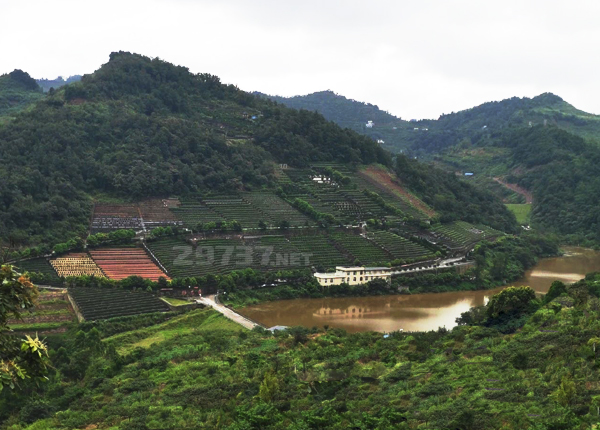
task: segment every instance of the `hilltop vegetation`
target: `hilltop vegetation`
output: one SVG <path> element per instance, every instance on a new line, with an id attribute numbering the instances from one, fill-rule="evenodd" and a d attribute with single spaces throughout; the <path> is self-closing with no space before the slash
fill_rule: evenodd
<path id="1" fill-rule="evenodd" d="M 0 397 L 0 416 L 6 430 L 82 428 L 149 429 L 178 428 L 271 429 L 348 428 L 405 429 L 414 428 L 506 429 L 561 429 L 588 428 L 597 422 L 599 384 L 597 345 L 600 313 L 600 277 L 596 274 L 568 287 L 557 281 L 544 300 L 536 300 L 532 290 L 525 287 L 508 289 L 491 298 L 487 306 L 463 314 L 456 328 L 425 333 L 369 333 L 347 334 L 342 330 L 294 328 L 283 333 L 247 332 L 211 310 L 200 310 L 179 316 L 126 318 L 95 324 L 85 323 L 66 335 L 51 338 L 52 369 L 49 382 L 39 388 L 25 384 L 21 393 L 3 391 Z"/>
<path id="2" fill-rule="evenodd" d="M 0 76 L 0 126 L 19 112 L 43 97 L 42 91 L 34 79 L 30 77 L 27 73 L 20 70 L 14 70 L 13 72 L 6 74 Z"/>

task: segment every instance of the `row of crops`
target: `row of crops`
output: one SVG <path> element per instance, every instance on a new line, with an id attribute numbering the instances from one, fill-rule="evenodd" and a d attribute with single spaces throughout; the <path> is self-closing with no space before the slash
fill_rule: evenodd
<path id="1" fill-rule="evenodd" d="M 352 223 L 373 218 L 380 218 L 398 215 L 390 207 L 401 211 L 401 215 L 425 220 L 429 217 L 414 206 L 399 194 L 387 188 L 391 185 L 378 182 L 378 177 L 361 172 L 354 172 L 341 165 L 322 163 L 309 168 L 301 169 L 287 169 L 278 171 L 279 184 L 285 188 L 287 195 L 286 199 L 281 198 L 272 191 L 265 190 L 187 200 L 169 199 L 156 199 L 130 204 L 96 204 L 92 221 L 92 231 L 108 231 L 120 228 L 130 228 L 138 230 L 145 226 L 149 228 L 161 225 L 183 225 L 193 229 L 199 224 L 216 223 L 226 221 L 238 221 L 244 229 L 259 228 L 259 221 L 275 228 L 285 221 L 290 227 L 310 226 L 316 223 L 289 204 L 296 198 L 300 198 L 308 202 L 318 212 L 331 214 L 342 223 Z M 379 195 L 389 207 L 384 209 L 372 196 L 365 195 L 365 190 Z M 338 178 L 329 177 L 333 168 Z M 343 180 L 338 180 L 340 174 Z"/>
<path id="2" fill-rule="evenodd" d="M 117 289 L 81 288 L 70 288 L 69 293 L 85 320 L 92 321 L 111 318 L 158 312 L 166 312 L 170 309 L 167 304 L 152 294 L 144 292 L 134 292 L 125 290 Z"/>
<path id="3" fill-rule="evenodd" d="M 21 319 L 17 320 L 10 320 L 9 324 L 12 329 L 19 332 L 30 333 L 47 334 L 65 331 L 68 327 L 75 319 L 74 314 L 67 297 L 66 290 L 62 291 L 53 291 L 41 290 L 34 307 L 24 312 Z"/>
<path id="4" fill-rule="evenodd" d="M 317 267 L 332 268 L 338 265 L 359 264 L 369 266 L 385 265 L 394 260 L 417 261 L 433 258 L 432 252 L 420 245 L 390 233 L 376 234 L 372 237 L 368 238 L 349 232 L 336 231 L 329 234 L 313 234 L 297 235 L 289 237 L 268 235 L 233 239 L 212 239 L 202 240 L 192 243 L 173 237 L 161 239 L 147 243 L 150 250 L 161 262 L 171 277 L 183 277 L 225 274 L 234 270 L 249 268 L 260 270 L 294 269 L 305 267 Z"/>
<path id="5" fill-rule="evenodd" d="M 378 231 L 369 235 L 370 238 L 388 251 L 395 259 L 408 260 L 418 260 L 432 258 L 434 257 L 433 252 L 421 245 L 389 232 L 383 231 Z"/>
<path id="6" fill-rule="evenodd" d="M 431 227 L 431 231 L 435 237 L 437 237 L 440 243 L 445 245 L 452 249 L 461 249 L 474 246 L 477 242 L 494 238 L 505 234 L 488 226 L 478 225 L 476 226 L 463 221 L 457 221 L 449 224 L 439 224 Z"/>
<path id="7" fill-rule="evenodd" d="M 378 195 L 390 206 L 415 219 L 428 219 L 428 216 L 397 195 L 387 190 L 384 185 L 378 184 L 375 180 L 356 172 L 352 172 L 342 166 L 321 164 L 312 168 L 300 169 L 289 169 L 284 171 L 288 180 L 279 182 L 283 184 L 293 184 L 292 191 L 288 193 L 288 197 L 304 199 L 319 211 L 333 214 L 338 219 L 348 222 L 361 221 L 366 219 L 387 217 L 393 214 L 365 194 L 365 190 Z M 338 181 L 327 173 L 328 168 L 334 169 L 347 178 L 342 181 Z"/>
<path id="8" fill-rule="evenodd" d="M 61 286 L 62 282 L 54 269 L 47 259 L 43 257 L 20 261 L 15 264 L 20 272 L 28 272 L 32 275 L 31 278 L 33 282 L 45 285 L 57 286 Z"/>
<path id="9" fill-rule="evenodd" d="M 179 207 L 171 208 L 172 213 L 189 228 L 194 228 L 200 223 L 204 224 L 212 222 L 233 221 L 238 221 L 243 228 L 258 228 L 261 221 L 268 226 L 278 226 L 283 221 L 287 221 L 291 227 L 313 225 L 314 223 L 284 200 L 274 194 L 267 192 L 258 192 L 254 193 L 244 193 L 234 196 L 224 196 L 208 198 L 198 201 L 183 201 Z"/>

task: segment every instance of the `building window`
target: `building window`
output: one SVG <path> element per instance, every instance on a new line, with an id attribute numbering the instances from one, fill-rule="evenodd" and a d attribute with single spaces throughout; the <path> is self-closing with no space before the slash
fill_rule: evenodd
<path id="1" fill-rule="evenodd" d="M 360 281 L 363 281 L 363 277 L 360 277 Z"/>
<path id="2" fill-rule="evenodd" d="M 356 277 L 355 278 L 354 276 L 353 281 L 356 281 Z"/>

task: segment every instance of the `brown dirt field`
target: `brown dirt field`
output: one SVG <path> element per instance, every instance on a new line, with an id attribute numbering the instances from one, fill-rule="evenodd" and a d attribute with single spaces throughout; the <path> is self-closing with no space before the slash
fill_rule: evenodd
<path id="1" fill-rule="evenodd" d="M 512 184 L 505 182 L 501 179 L 497 177 L 493 177 L 494 181 L 515 192 L 524 196 L 527 204 L 531 204 L 533 201 L 533 196 L 531 192 L 515 184 Z"/>
<path id="2" fill-rule="evenodd" d="M 413 206 L 431 218 L 436 216 L 436 212 L 430 208 L 423 202 L 403 188 L 399 183 L 395 181 L 389 173 L 381 169 L 374 166 L 370 166 L 361 172 L 369 178 L 376 181 L 387 189 L 401 198 L 408 201 Z"/>

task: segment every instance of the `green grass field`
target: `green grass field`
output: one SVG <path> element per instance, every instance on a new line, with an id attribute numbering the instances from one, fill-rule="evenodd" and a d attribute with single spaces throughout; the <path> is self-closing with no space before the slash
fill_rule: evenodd
<path id="1" fill-rule="evenodd" d="M 192 303 L 193 302 L 189 302 L 189 301 L 176 298 L 168 297 L 164 297 L 162 298 L 170 304 L 174 306 L 188 305 Z"/>
<path id="2" fill-rule="evenodd" d="M 531 204 L 506 204 L 506 206 L 509 210 L 515 214 L 518 223 L 523 224 L 521 225 L 529 224 L 529 218 L 532 207 Z"/>
<path id="3" fill-rule="evenodd" d="M 219 313 L 211 309 L 205 309 L 203 310 L 196 310 L 174 318 L 164 323 L 150 327 L 115 335 L 104 340 L 107 344 L 114 344 L 120 354 L 126 354 L 138 347 L 146 349 L 153 345 L 155 345 L 176 337 L 191 334 L 217 330 L 226 330 L 232 332 L 238 332 L 246 329 L 231 321 Z"/>

